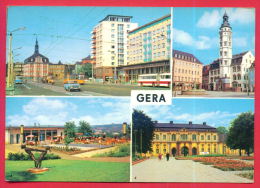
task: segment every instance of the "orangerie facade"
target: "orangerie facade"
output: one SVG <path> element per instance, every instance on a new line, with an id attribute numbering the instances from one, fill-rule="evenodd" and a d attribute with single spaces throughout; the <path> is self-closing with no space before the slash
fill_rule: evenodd
<path id="1" fill-rule="evenodd" d="M 184 123 L 174 123 L 171 121 L 168 123 L 159 123 L 155 120 L 155 125 L 154 138 L 152 142 L 152 151 L 153 149 L 152 155 L 156 156 L 160 154 L 164 154 L 169 153 L 173 156 L 188 155 L 218 154 L 232 154 L 236 155 L 240 152 L 237 150 L 232 150 L 226 146 L 225 141 L 226 135 L 218 133 L 216 128 L 208 125 L 204 122 L 201 124 L 194 124 L 190 122 L 186 124 Z"/>

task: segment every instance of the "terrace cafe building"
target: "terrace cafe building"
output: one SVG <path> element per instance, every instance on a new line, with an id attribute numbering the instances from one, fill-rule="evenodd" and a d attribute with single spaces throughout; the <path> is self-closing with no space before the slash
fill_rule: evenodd
<path id="1" fill-rule="evenodd" d="M 20 142 L 20 137 L 23 136 L 23 140 L 21 141 L 25 142 L 25 140 L 26 136 L 31 135 L 33 135 L 37 137 L 39 142 L 47 142 L 53 140 L 54 136 L 59 136 L 63 137 L 64 135 L 64 126 L 60 126 L 40 125 L 35 125 L 33 126 L 24 126 L 21 130 L 21 127 L 19 126 L 7 126 L 5 130 L 5 143 L 8 144 L 19 144 Z"/>

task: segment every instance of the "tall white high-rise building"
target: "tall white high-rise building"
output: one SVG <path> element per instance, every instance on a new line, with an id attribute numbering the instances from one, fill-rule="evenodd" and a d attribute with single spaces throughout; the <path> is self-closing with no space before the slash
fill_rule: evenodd
<path id="1" fill-rule="evenodd" d="M 95 71 L 96 77 L 105 80 L 112 78 L 117 78 L 116 71 L 116 67 L 128 64 L 127 63 L 127 39 L 128 41 L 127 35 L 129 31 L 134 29 L 138 27 L 138 23 L 131 23 L 131 16 L 113 15 L 107 15 L 104 19 L 99 22 L 94 28 L 92 32 L 92 50 L 93 60 L 95 61 L 96 65 Z"/>

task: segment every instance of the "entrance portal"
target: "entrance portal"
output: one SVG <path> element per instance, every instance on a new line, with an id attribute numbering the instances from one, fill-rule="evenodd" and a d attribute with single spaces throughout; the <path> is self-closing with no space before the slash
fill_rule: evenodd
<path id="1" fill-rule="evenodd" d="M 192 155 L 197 155 L 197 148 L 193 147 L 192 150 Z"/>
<path id="2" fill-rule="evenodd" d="M 172 148 L 172 155 L 175 156 L 177 152 L 177 149 L 176 148 Z"/>
<path id="3" fill-rule="evenodd" d="M 181 148 L 181 154 L 184 154 L 182 155 L 187 156 L 189 152 L 188 147 L 185 146 Z"/>

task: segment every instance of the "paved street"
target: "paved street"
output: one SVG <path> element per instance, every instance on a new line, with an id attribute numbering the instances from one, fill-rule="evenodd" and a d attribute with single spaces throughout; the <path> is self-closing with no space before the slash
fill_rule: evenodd
<path id="1" fill-rule="evenodd" d="M 55 82 L 55 84 L 54 85 L 35 82 L 29 82 L 25 84 L 15 85 L 15 95 L 37 95 L 58 96 L 130 96 L 131 94 L 131 90 L 167 90 L 170 88 L 160 87 L 142 87 L 134 85 L 112 84 L 90 83 L 85 84 L 80 86 L 81 87 L 81 91 L 69 92 L 63 89 L 63 82 L 59 81 L 61 82 Z"/>
<path id="2" fill-rule="evenodd" d="M 170 158 L 170 161 L 167 162 L 165 158 L 161 161 L 156 158 L 150 159 L 135 165 L 133 165 L 132 170 L 132 176 L 133 182 L 218 182 L 251 183 L 254 181 L 235 175 L 236 172 L 224 171 L 211 167 L 208 165 L 204 165 L 197 162 L 193 162 L 192 160 L 175 160 L 174 158 Z"/>
<path id="3" fill-rule="evenodd" d="M 177 97 L 201 97 L 206 98 L 204 97 L 215 98 L 223 98 L 221 97 L 228 98 L 254 98 L 254 93 L 250 93 L 249 95 L 245 92 L 231 92 L 215 91 L 205 91 L 205 94 L 203 95 L 177 95 Z M 174 94 L 173 95 L 174 97 Z"/>

